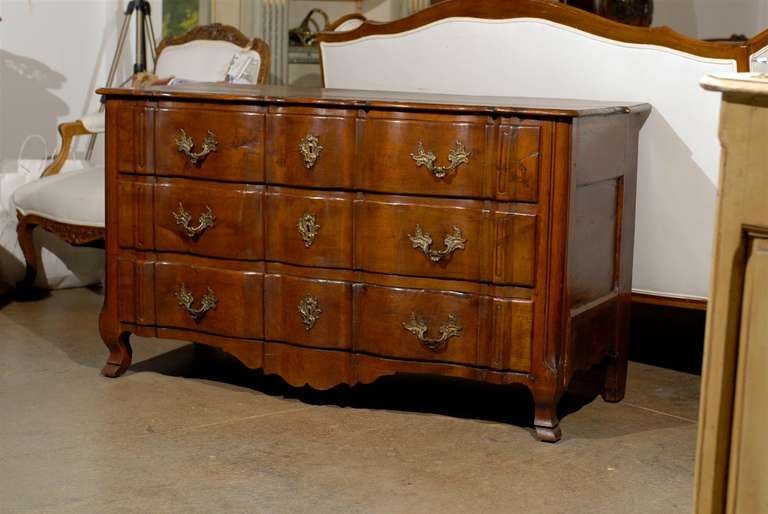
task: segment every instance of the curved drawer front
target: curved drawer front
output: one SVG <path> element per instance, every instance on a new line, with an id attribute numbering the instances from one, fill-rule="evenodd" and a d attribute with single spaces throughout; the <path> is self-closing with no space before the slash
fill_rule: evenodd
<path id="1" fill-rule="evenodd" d="M 480 197 L 485 196 L 485 185 L 492 174 L 493 156 L 489 142 L 493 129 L 488 118 L 481 116 L 467 116 L 402 113 L 372 112 L 365 120 L 361 148 L 361 166 L 360 187 L 365 190 L 398 193 L 407 193 L 446 196 L 463 196 Z"/>
<path id="2" fill-rule="evenodd" d="M 121 247 L 148 250 L 168 251 L 214 257 L 219 257 L 243 260 L 263 260 L 263 221 L 262 216 L 263 186 L 241 184 L 240 185 L 180 179 L 160 179 L 155 182 L 140 180 L 120 180 L 118 187 L 118 200 L 121 206 L 119 225 L 119 243 Z"/>
<path id="3" fill-rule="evenodd" d="M 256 260 L 263 259 L 263 228 L 262 214 L 263 186 L 229 185 L 183 180 L 157 181 L 155 187 L 154 206 L 155 246 L 158 251 L 175 251 L 215 257 Z"/>
<path id="4" fill-rule="evenodd" d="M 358 284 L 355 288 L 355 350 L 388 357 L 456 363 L 527 372 L 530 368 L 533 301 L 493 298 L 461 293 L 402 289 Z"/>
<path id="5" fill-rule="evenodd" d="M 320 188 L 327 187 L 352 188 L 355 162 L 356 127 L 355 110 L 316 109 L 299 108 L 274 108 L 267 119 L 267 130 L 271 136 L 267 143 L 267 179 L 270 183 Z"/>
<path id="6" fill-rule="evenodd" d="M 185 257 L 185 261 L 145 260 L 127 254 L 118 259 L 118 289 L 122 300 L 119 314 L 121 321 L 143 325 L 183 329 L 222 336 L 275 341 L 317 348 L 352 350 L 386 357 L 450 363 L 524 372 L 530 370 L 534 304 L 533 299 L 493 297 L 475 293 L 388 286 L 294 275 L 281 271 L 264 273 L 252 264 L 241 263 L 235 270 L 225 269 L 228 263 Z"/>
<path id="7" fill-rule="evenodd" d="M 368 196 L 356 207 L 355 252 L 357 267 L 374 272 L 481 281 L 534 287 L 536 226 L 537 217 L 533 210 L 529 212 L 512 212 L 487 209 L 485 202 L 469 200 L 453 200 L 450 204 L 436 199 L 386 196 L 376 197 Z"/>
<path id="8" fill-rule="evenodd" d="M 311 279 L 278 274 L 266 274 L 265 281 L 266 339 L 322 348 L 351 349 L 352 345 L 351 323 L 352 315 L 352 286 L 349 282 L 327 280 Z"/>
<path id="9" fill-rule="evenodd" d="M 253 272 L 233 271 L 217 268 L 162 262 L 156 262 L 155 267 L 155 277 L 154 300 L 158 326 L 182 328 L 224 336 L 247 338 L 263 338 L 263 274 Z"/>
<path id="10" fill-rule="evenodd" d="M 155 115 L 155 166 L 157 175 L 183 176 L 191 178 L 204 178 L 228 181 L 263 182 L 264 132 L 265 115 L 257 107 L 252 110 L 208 106 L 195 108 L 193 103 L 188 108 L 174 103 L 172 107 L 164 107 L 162 101 Z"/>
<path id="11" fill-rule="evenodd" d="M 352 268 L 352 219 L 353 195 L 349 193 L 324 192 L 270 187 L 265 195 L 266 215 L 266 260 L 311 266 L 338 268 Z"/>
<path id="12" fill-rule="evenodd" d="M 223 336 L 258 339 L 263 338 L 263 272 L 225 269 L 226 263 L 220 267 L 216 262 L 212 265 L 138 259 L 125 256 L 118 259 L 118 288 L 121 299 L 121 308 L 119 314 L 121 321 L 143 325 L 183 329 Z"/>

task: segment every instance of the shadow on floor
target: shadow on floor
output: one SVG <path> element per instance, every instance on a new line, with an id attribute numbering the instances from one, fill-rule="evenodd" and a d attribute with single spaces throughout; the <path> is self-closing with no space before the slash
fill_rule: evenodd
<path id="1" fill-rule="evenodd" d="M 332 405 L 340 407 L 426 413 L 514 425 L 529 428 L 533 426 L 533 408 L 531 395 L 526 387 L 512 385 L 502 386 L 449 377 L 401 374 L 381 378 L 371 384 L 341 385 L 325 391 L 319 391 L 307 386 L 296 388 L 289 385 L 279 377 L 245 367 L 239 360 L 220 350 L 202 345 L 188 345 L 132 365 L 129 372 L 155 372 L 167 375 L 213 382 L 223 387 L 244 387 L 272 396 L 295 400 L 312 405 Z M 578 394 L 568 394 L 561 400 L 558 411 L 561 418 L 577 411 L 594 400 L 597 393 L 589 393 L 588 382 L 583 382 Z"/>

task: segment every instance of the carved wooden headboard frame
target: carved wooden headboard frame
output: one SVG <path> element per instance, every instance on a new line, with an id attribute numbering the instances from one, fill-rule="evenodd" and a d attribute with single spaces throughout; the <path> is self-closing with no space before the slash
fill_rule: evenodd
<path id="1" fill-rule="evenodd" d="M 181 36 L 164 38 L 158 45 L 156 52 L 157 58 L 167 46 L 181 45 L 193 41 L 202 40 L 223 41 L 231 43 L 241 47 L 246 47 L 250 48 L 259 54 L 261 60 L 257 80 L 257 84 L 266 84 L 271 62 L 271 53 L 268 44 L 259 38 L 250 39 L 235 27 L 218 23 L 213 23 L 207 25 L 197 26 Z"/>
<path id="2" fill-rule="evenodd" d="M 390 22 L 382 23 L 367 20 L 355 29 L 343 32 L 324 32 L 317 37 L 321 42 L 336 43 L 356 40 L 369 36 L 397 34 L 415 29 L 448 18 L 473 18 L 493 20 L 501 20 L 519 18 L 537 18 L 557 23 L 612 40 L 628 43 L 655 45 L 702 57 L 724 59 L 735 59 L 739 71 L 750 71 L 750 56 L 768 46 L 768 30 L 747 41 L 738 44 L 719 42 L 710 42 L 688 37 L 667 27 L 639 27 L 622 24 L 554 0 L 485 0 L 481 2 L 474 0 L 445 0 L 405 18 Z"/>

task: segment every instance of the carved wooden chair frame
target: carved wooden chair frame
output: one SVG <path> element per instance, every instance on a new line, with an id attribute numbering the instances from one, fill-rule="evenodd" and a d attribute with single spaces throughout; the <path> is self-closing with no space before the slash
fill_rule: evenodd
<path id="1" fill-rule="evenodd" d="M 39 259 L 33 241 L 34 228 L 39 227 L 48 232 L 52 233 L 70 245 L 103 248 L 105 233 L 104 227 L 69 224 L 51 220 L 39 215 L 31 214 L 24 215 L 17 209 L 18 226 L 17 235 L 26 263 L 25 278 L 16 286 L 21 290 L 31 288 L 38 273 Z M 178 37 L 166 38 L 159 43 L 156 54 L 158 58 L 166 47 L 184 44 L 196 40 L 212 40 L 229 42 L 241 47 L 247 47 L 257 52 L 261 60 L 257 81 L 258 85 L 266 83 L 271 62 L 270 49 L 265 42 L 257 38 L 251 40 L 236 28 L 218 23 L 199 26 Z M 59 124 L 58 131 L 61 137 L 61 146 L 51 163 L 42 173 L 41 178 L 56 175 L 61 171 L 70 153 L 75 136 L 94 135 L 81 120 Z"/>

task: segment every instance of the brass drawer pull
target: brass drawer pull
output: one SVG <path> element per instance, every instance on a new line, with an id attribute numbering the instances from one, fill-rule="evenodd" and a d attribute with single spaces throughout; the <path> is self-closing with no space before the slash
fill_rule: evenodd
<path id="1" fill-rule="evenodd" d="M 417 224 L 414 235 L 409 234 L 408 237 L 412 244 L 413 248 L 421 251 L 433 262 L 437 262 L 450 257 L 452 253 L 459 249 L 463 250 L 467 241 L 463 236 L 461 229 L 456 226 L 452 226 L 452 232 L 444 236 L 444 249 L 440 250 L 430 249 L 433 242 L 431 235 L 423 232 L 421 226 Z"/>
<path id="2" fill-rule="evenodd" d="M 208 229 L 213 227 L 215 223 L 215 216 L 212 210 L 209 206 L 206 206 L 206 210 L 199 216 L 197 226 L 192 227 L 190 225 L 192 218 L 192 214 L 188 211 L 184 209 L 183 205 L 180 201 L 179 204 L 178 209 L 172 213 L 176 221 L 176 223 L 182 227 L 189 238 L 193 240 L 197 238 Z"/>
<path id="3" fill-rule="evenodd" d="M 319 139 L 314 135 L 308 134 L 300 140 L 298 147 L 304 161 L 305 167 L 308 169 L 312 169 L 324 148 L 319 142 Z"/>
<path id="4" fill-rule="evenodd" d="M 195 165 L 202 162 L 208 154 L 216 151 L 218 143 L 213 132 L 209 130 L 203 142 L 203 146 L 201 152 L 194 152 L 193 150 L 195 145 L 192 138 L 181 128 L 174 139 L 178 150 L 186 155 L 191 163 Z"/>
<path id="5" fill-rule="evenodd" d="M 319 318 L 322 311 L 319 307 L 319 301 L 315 296 L 307 295 L 298 303 L 298 311 L 306 330 L 308 331 L 312 329 Z"/>
<path id="6" fill-rule="evenodd" d="M 185 284 L 182 283 L 179 290 L 174 293 L 179 305 L 182 307 L 195 322 L 200 322 L 208 311 L 215 309 L 218 301 L 212 289 L 208 286 L 206 294 L 202 297 L 200 308 L 195 308 L 192 306 L 194 302 L 194 297 L 186 288 Z"/>
<path id="7" fill-rule="evenodd" d="M 304 213 L 297 223 L 297 229 L 304 243 L 305 247 L 309 248 L 313 243 L 319 231 L 320 225 L 317 224 L 317 215 L 309 213 Z"/>
<path id="8" fill-rule="evenodd" d="M 412 158 L 417 164 L 417 166 L 424 166 L 432 173 L 434 177 L 441 179 L 458 168 L 462 164 L 467 164 L 471 156 L 471 152 L 467 152 L 462 142 L 457 140 L 454 148 L 449 151 L 448 156 L 449 166 L 435 166 L 436 156 L 432 151 L 424 151 L 423 142 L 419 141 L 416 154 L 410 154 Z"/>
<path id="9" fill-rule="evenodd" d="M 413 311 L 408 322 L 402 322 L 403 328 L 417 337 L 424 347 L 434 352 L 442 351 L 447 345 L 448 340 L 452 337 L 459 337 L 463 329 L 455 314 L 448 314 L 448 321 L 439 327 L 439 332 L 440 336 L 437 338 L 431 338 L 427 337 L 428 327 L 425 321 L 417 316 Z"/>

